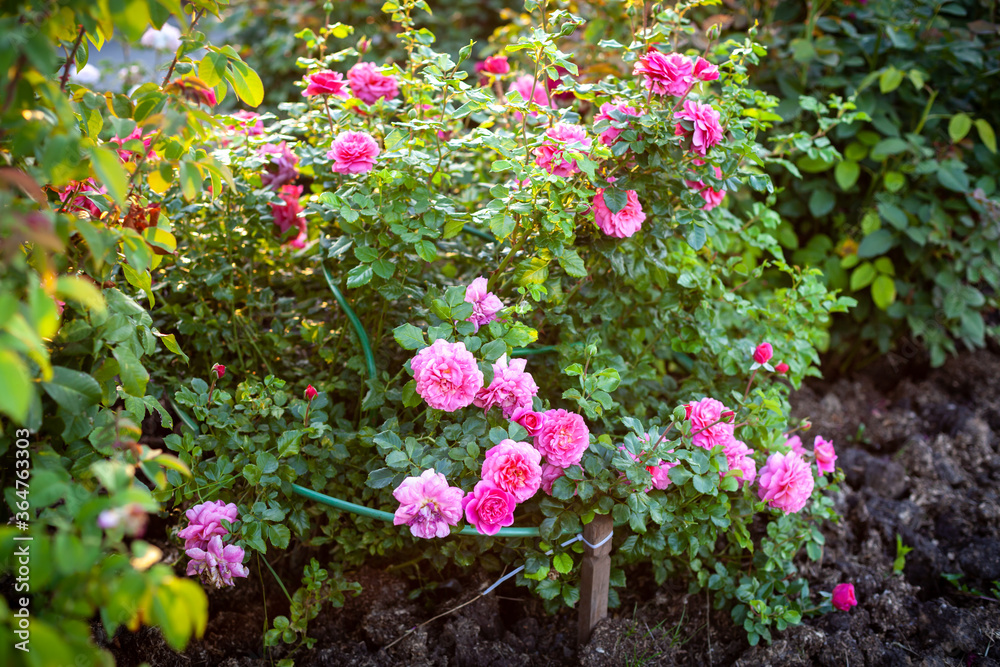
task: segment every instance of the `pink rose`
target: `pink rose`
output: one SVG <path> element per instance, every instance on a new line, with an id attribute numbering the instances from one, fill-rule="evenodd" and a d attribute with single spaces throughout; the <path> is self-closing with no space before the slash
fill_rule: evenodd
<path id="1" fill-rule="evenodd" d="M 429 469 L 423 471 L 419 477 L 408 477 L 393 491 L 393 495 L 400 504 L 394 515 L 393 525 L 407 525 L 414 536 L 426 539 L 437 537 L 447 537 L 450 533 L 450 526 L 456 526 L 462 518 L 463 491 L 459 488 L 449 486 L 444 475 Z"/>
<path id="2" fill-rule="evenodd" d="M 306 78 L 308 84 L 302 93 L 303 96 L 331 95 L 338 97 L 348 97 L 349 91 L 341 73 L 327 70 L 323 70 L 309 75 Z"/>
<path id="3" fill-rule="evenodd" d="M 510 420 L 515 422 L 522 426 L 527 432 L 530 437 L 534 437 L 540 429 L 544 419 L 544 414 L 532 411 L 530 406 L 517 408 L 511 413 Z"/>
<path id="4" fill-rule="evenodd" d="M 270 204 L 274 222 L 278 229 L 279 234 L 283 236 L 293 227 L 298 230 L 298 234 L 285 242 L 294 248 L 304 248 L 307 240 L 307 221 L 298 215 L 303 210 L 298 200 L 303 190 L 303 186 L 284 185 L 278 195 L 284 204 L 280 205 L 272 203 Z"/>
<path id="5" fill-rule="evenodd" d="M 790 448 L 792 452 L 796 453 L 800 456 L 804 456 L 806 452 L 799 435 L 793 435 L 786 438 L 785 446 Z"/>
<path id="6" fill-rule="evenodd" d="M 814 481 L 810 467 L 802 457 L 792 451 L 786 454 L 774 453 L 769 456 L 765 465 L 760 471 L 758 481 L 759 486 L 758 495 L 770 505 L 788 514 L 798 512 L 805 507 L 814 488 Z"/>
<path id="7" fill-rule="evenodd" d="M 570 75 L 570 71 L 566 68 L 562 66 L 555 66 L 559 77 L 554 79 L 546 77 L 546 89 L 553 99 L 562 102 L 572 101 L 575 97 L 574 92 L 554 92 L 559 86 L 563 84 L 564 78 L 568 75 Z"/>
<path id="8" fill-rule="evenodd" d="M 433 408 L 451 412 L 467 406 L 473 402 L 478 391 L 483 387 L 484 377 L 475 359 L 462 342 L 450 343 L 443 339 L 437 339 L 432 345 L 421 350 L 413 359 L 411 363 L 417 386 L 417 393 Z"/>
<path id="9" fill-rule="evenodd" d="M 730 442 L 724 449 L 727 460 L 729 470 L 739 470 L 743 473 L 738 479 L 740 485 L 752 483 L 756 476 L 756 463 L 752 457 L 754 450 L 749 448 L 744 442 L 733 438 Z M 725 476 L 725 473 L 720 473 L 720 477 Z"/>
<path id="10" fill-rule="evenodd" d="M 311 402 L 318 394 L 318 392 L 310 383 L 305 391 L 306 400 Z"/>
<path id="11" fill-rule="evenodd" d="M 493 56 L 489 56 L 483 61 L 481 71 L 496 75 L 503 75 L 510 72 L 510 68 L 507 56 L 503 55 L 497 55 Z"/>
<path id="12" fill-rule="evenodd" d="M 700 81 L 705 82 L 711 81 L 719 79 L 720 74 L 718 68 L 702 57 L 698 57 L 694 63 L 693 72 L 694 78 Z"/>
<path id="13" fill-rule="evenodd" d="M 819 474 L 832 473 L 835 469 L 835 463 L 838 457 L 835 452 L 833 442 L 825 440 L 822 436 L 816 436 L 814 443 L 814 455 Z"/>
<path id="14" fill-rule="evenodd" d="M 615 112 L 620 116 L 622 115 L 639 117 L 641 114 L 633 107 L 628 105 L 624 102 L 616 102 L 612 103 L 608 102 L 601 105 L 599 113 L 595 115 L 594 119 L 595 123 L 604 120 L 612 123 L 612 126 L 600 133 L 599 140 L 605 145 L 610 146 L 616 143 L 624 128 L 618 128 L 613 125 L 624 122 L 615 119 L 611 112 Z"/>
<path id="15" fill-rule="evenodd" d="M 244 578 L 248 576 L 249 570 L 246 566 L 242 565 L 245 555 L 243 548 L 235 545 L 223 545 L 221 537 L 216 535 L 210 539 L 205 548 L 195 547 L 186 549 L 186 555 L 192 559 L 188 564 L 186 572 L 188 576 L 200 575 L 204 581 L 218 588 L 235 585 L 234 577 Z"/>
<path id="16" fill-rule="evenodd" d="M 788 364 L 784 362 L 779 362 L 775 367 L 775 371 L 779 374 L 784 374 L 788 372 L 789 368 Z"/>
<path id="17" fill-rule="evenodd" d="M 397 82 L 395 77 L 381 74 L 379 67 L 369 62 L 358 62 L 347 72 L 351 91 L 357 98 L 370 105 L 383 98 L 390 100 L 398 96 Z"/>
<path id="18" fill-rule="evenodd" d="M 676 114 L 676 117 L 684 122 L 676 124 L 675 135 L 690 138 L 690 150 L 704 157 L 710 149 L 722 140 L 724 132 L 720 122 L 720 113 L 709 105 L 689 100 L 684 100 L 683 109 Z"/>
<path id="19" fill-rule="evenodd" d="M 297 167 L 299 160 L 298 156 L 291 151 L 285 141 L 278 144 L 265 144 L 258 149 L 262 155 L 272 155 L 269 168 L 261 173 L 261 181 L 264 186 L 274 190 L 285 184 L 291 183 L 300 175 Z"/>
<path id="20" fill-rule="evenodd" d="M 542 145 L 534 149 L 537 164 L 542 168 L 557 176 L 566 177 L 578 172 L 579 170 L 575 159 L 564 156 L 564 151 L 570 150 L 585 154 L 589 151 L 592 141 L 587 135 L 586 130 L 582 127 L 574 124 L 564 123 L 559 123 L 546 131 L 545 135 L 546 139 Z"/>
<path id="21" fill-rule="evenodd" d="M 466 320 L 474 323 L 476 332 L 482 326 L 496 319 L 496 314 L 503 308 L 503 304 L 495 294 L 488 291 L 488 282 L 486 278 L 478 277 L 466 288 L 465 301 L 473 305 L 473 314 Z"/>
<path id="22" fill-rule="evenodd" d="M 519 442 L 509 439 L 504 439 L 497 445 L 487 450 L 482 470 L 482 480 L 512 494 L 519 503 L 530 499 L 537 491 L 542 479 L 541 456 L 539 451 L 526 442 Z"/>
<path id="23" fill-rule="evenodd" d="M 627 190 L 626 205 L 616 213 L 612 213 L 605 203 L 604 188 L 599 188 L 593 200 L 593 205 L 592 209 L 596 225 L 607 235 L 618 238 L 630 237 L 638 231 L 646 218 L 636 192 L 632 190 Z"/>
<path id="24" fill-rule="evenodd" d="M 234 524 L 239 517 L 237 505 L 220 501 L 208 501 L 194 506 L 186 511 L 185 515 L 189 522 L 188 526 L 178 532 L 178 537 L 185 540 L 185 549 L 199 548 L 203 550 L 214 536 L 226 536 L 229 531 L 222 523 L 223 519 Z"/>
<path id="25" fill-rule="evenodd" d="M 727 193 L 726 189 L 716 190 L 700 180 L 695 181 L 685 180 L 685 184 L 690 188 L 696 190 L 706 203 L 702 208 L 706 211 L 710 211 L 721 204 Z M 722 179 L 722 170 L 718 167 L 713 167 L 716 177 Z M 705 164 L 700 160 L 695 160 L 695 164 Z"/>
<path id="26" fill-rule="evenodd" d="M 757 346 L 753 354 L 754 361 L 759 364 L 765 364 L 773 355 L 773 350 L 770 343 L 764 342 Z"/>
<path id="27" fill-rule="evenodd" d="M 545 85 L 540 81 L 536 82 L 531 76 L 523 75 L 514 79 L 509 88 L 508 93 L 516 91 L 525 102 L 531 101 L 538 106 L 543 107 L 549 107 L 550 103 L 546 91 Z M 515 116 L 518 121 L 522 121 L 522 114 L 519 112 L 515 112 Z M 529 115 L 533 117 L 538 116 L 538 111 L 530 111 Z"/>
<path id="28" fill-rule="evenodd" d="M 53 188 L 57 193 L 61 202 L 65 203 L 72 198 L 71 203 L 65 207 L 67 211 L 85 212 L 89 214 L 91 218 L 97 220 L 103 215 L 101 210 L 90 198 L 80 195 L 87 194 L 105 194 L 107 191 L 105 186 L 100 186 L 92 177 L 82 181 L 71 181 L 65 186 L 59 189 Z"/>
<path id="29" fill-rule="evenodd" d="M 685 96 L 694 83 L 693 74 L 693 65 L 690 59 L 677 53 L 664 54 L 656 50 L 650 50 L 647 54 L 640 58 L 634 66 L 633 74 L 642 77 L 644 86 L 654 94 L 662 95 Z"/>
<path id="30" fill-rule="evenodd" d="M 834 607 L 841 611 L 848 611 L 857 604 L 854 587 L 852 583 L 842 583 L 833 588 L 831 602 Z"/>
<path id="31" fill-rule="evenodd" d="M 140 140 L 144 146 L 144 151 L 147 156 L 156 154 L 150 148 L 152 137 L 152 133 L 144 138 L 141 127 L 136 127 L 129 135 L 123 138 L 116 136 L 110 139 L 108 143 L 114 143 L 122 147 L 127 141 L 134 140 Z M 129 162 L 135 155 L 131 150 L 119 149 L 118 152 L 119 158 L 124 162 Z"/>
<path id="32" fill-rule="evenodd" d="M 484 535 L 494 535 L 503 527 L 512 525 L 514 520 L 513 513 L 517 503 L 516 498 L 511 494 L 485 481 L 480 481 L 475 485 L 474 490 L 466 495 L 462 501 L 462 505 L 465 515 L 466 521 L 475 527 L 477 531 Z"/>
<path id="33" fill-rule="evenodd" d="M 328 158 L 334 160 L 333 171 L 346 174 L 365 173 L 371 171 L 375 164 L 376 158 L 380 153 L 380 149 L 376 141 L 369 134 L 362 132 L 346 131 L 337 136 L 333 142 L 331 149 L 327 154 Z"/>
<path id="34" fill-rule="evenodd" d="M 652 487 L 644 489 L 647 493 L 653 488 L 660 490 L 666 489 L 671 483 L 669 476 L 669 470 L 677 465 L 679 462 L 665 462 L 659 459 L 655 459 L 655 461 L 646 460 L 645 465 L 646 471 L 652 475 Z M 630 457 L 637 463 L 642 462 L 642 457 L 646 454 L 645 450 L 636 455 L 629 451 L 625 445 L 621 445 L 618 449 Z M 649 436 L 640 436 L 640 440 L 644 445 L 649 445 Z M 669 450 L 671 454 L 675 450 Z"/>
<path id="35" fill-rule="evenodd" d="M 516 409 L 530 408 L 532 404 L 532 397 L 537 394 L 538 388 L 531 375 L 525 371 L 526 359 L 515 359 L 508 362 L 506 355 L 502 355 L 498 361 L 493 364 L 494 377 L 490 385 L 478 392 L 473 402 L 477 406 L 487 411 L 493 407 L 499 405 L 505 418 L 510 419 Z"/>
<path id="36" fill-rule="evenodd" d="M 541 469 L 541 487 L 544 492 L 549 495 L 553 495 L 553 485 L 556 479 L 564 476 L 565 472 L 564 468 L 547 463 L 543 463 Z"/>
<path id="37" fill-rule="evenodd" d="M 728 421 L 722 421 L 725 412 L 731 414 L 721 402 L 711 398 L 705 398 L 699 401 L 687 405 L 687 417 L 691 424 L 692 440 L 694 445 L 707 449 L 711 449 L 717 445 L 728 446 L 733 439 L 734 425 Z"/>
<path id="38" fill-rule="evenodd" d="M 559 409 L 547 411 L 544 415 L 543 425 L 534 438 L 534 445 L 546 458 L 548 463 L 564 468 L 574 465 L 580 462 L 584 453 L 589 445 L 589 430 L 581 415 Z"/>

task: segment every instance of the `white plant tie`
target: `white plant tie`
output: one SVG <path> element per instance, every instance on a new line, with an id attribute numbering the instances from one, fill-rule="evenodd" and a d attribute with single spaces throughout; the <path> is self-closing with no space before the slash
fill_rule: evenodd
<path id="1" fill-rule="evenodd" d="M 613 536 L 613 528 L 601 541 L 596 544 L 592 544 L 583 537 L 583 533 L 580 533 L 564 542 L 559 547 L 564 548 L 578 541 L 582 542 L 592 549 L 596 549 L 607 543 Z M 525 566 L 523 565 L 504 575 L 482 593 L 483 596 L 487 595 L 507 580 L 524 570 Z M 544 555 L 552 555 L 554 550 L 550 550 Z"/>

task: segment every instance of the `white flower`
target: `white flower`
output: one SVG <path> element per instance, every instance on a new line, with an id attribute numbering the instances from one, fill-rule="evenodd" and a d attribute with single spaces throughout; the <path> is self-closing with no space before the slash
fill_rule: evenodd
<path id="1" fill-rule="evenodd" d="M 162 29 L 158 30 L 151 28 L 146 31 L 140 39 L 140 45 L 157 50 L 170 51 L 176 51 L 181 45 L 180 34 L 180 30 L 168 23 L 164 23 Z"/>
<path id="2" fill-rule="evenodd" d="M 100 80 L 101 76 L 100 70 L 91 64 L 87 64 L 81 69 L 74 72 L 71 76 L 72 79 L 77 82 L 83 84 L 95 84 Z"/>

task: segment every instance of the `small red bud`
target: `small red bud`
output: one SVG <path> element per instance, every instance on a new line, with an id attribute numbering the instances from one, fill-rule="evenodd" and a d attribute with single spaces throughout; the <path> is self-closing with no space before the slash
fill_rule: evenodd
<path id="1" fill-rule="evenodd" d="M 775 371 L 779 374 L 784 374 L 788 372 L 789 366 L 785 362 L 781 362 L 775 366 Z"/>
<path id="2" fill-rule="evenodd" d="M 308 385 L 307 389 L 305 391 L 305 396 L 308 401 L 311 401 L 317 396 L 318 392 L 312 385 Z"/>
<path id="3" fill-rule="evenodd" d="M 217 363 L 212 366 L 212 371 L 216 373 L 217 377 L 221 379 L 225 374 L 226 370 L 225 366 Z"/>

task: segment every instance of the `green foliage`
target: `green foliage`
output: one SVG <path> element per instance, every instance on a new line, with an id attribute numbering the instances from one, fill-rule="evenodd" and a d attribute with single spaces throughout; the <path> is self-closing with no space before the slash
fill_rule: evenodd
<path id="1" fill-rule="evenodd" d="M 815 172 L 817 177 L 800 182 L 796 174 L 771 171 L 783 191 L 776 208 L 790 225 L 780 243 L 792 252 L 793 262 L 823 268 L 826 284 L 858 298 L 859 306 L 834 329 L 834 344 L 849 364 L 863 347 L 857 339 L 873 344 L 884 355 L 902 335 L 920 341 L 930 354 L 932 365 L 940 365 L 959 343 L 972 350 L 1000 333 L 994 315 L 1000 283 L 1000 219 L 995 175 L 1000 164 L 996 146 L 997 92 L 981 74 L 997 67 L 996 37 L 977 30 L 977 20 L 983 18 L 981 3 L 875 0 L 862 6 L 777 2 L 759 19 L 784 25 L 774 33 L 773 56 L 760 72 L 759 84 L 781 94 L 784 100 L 774 111 L 784 119 L 772 140 L 779 155 L 787 154 L 801 170 Z M 795 142 L 803 136 L 829 144 L 829 155 L 816 156 Z M 845 104 L 856 111 L 844 115 Z"/>

